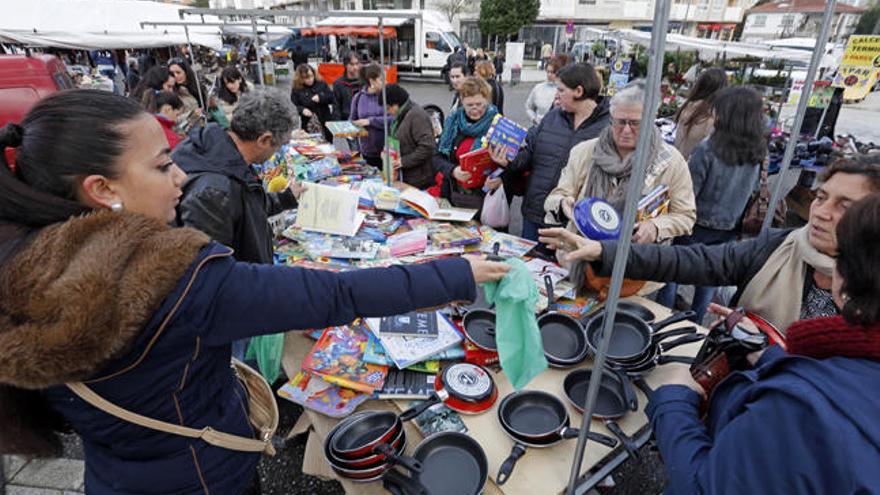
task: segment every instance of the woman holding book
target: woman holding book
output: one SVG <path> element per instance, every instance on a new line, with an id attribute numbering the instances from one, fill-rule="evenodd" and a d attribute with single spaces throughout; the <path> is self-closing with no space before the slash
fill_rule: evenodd
<path id="1" fill-rule="evenodd" d="M 568 162 L 555 189 L 550 192 L 544 204 L 547 224 L 566 223 L 569 231 L 578 232 L 573 220 L 573 206 L 582 199 L 592 197 L 606 200 L 619 212 L 623 212 L 643 115 L 644 81 L 636 81 L 614 95 L 610 102 L 611 124 L 597 138 L 586 141 L 572 148 Z M 686 162 L 677 150 L 663 141 L 658 130 L 652 125 L 647 171 L 642 191 L 643 196 L 663 184 L 668 187 L 669 206 L 667 212 L 638 223 L 632 241 L 639 243 L 660 243 L 690 233 L 696 216 L 694 193 Z"/>
<path id="2" fill-rule="evenodd" d="M 231 343 L 255 335 L 348 324 L 359 316 L 388 316 L 475 298 L 475 283 L 501 279 L 509 266 L 473 258 L 452 258 L 422 265 L 340 273 L 237 262 L 231 251 L 195 229 L 170 227 L 186 176 L 169 157 L 168 144 L 158 122 L 130 99 L 102 91 L 72 90 L 53 94 L 36 104 L 20 123 L 0 127 L 0 146 L 16 150 L 16 171 L 12 171 L 0 153 L 0 360 L 0 451 L 49 457 L 61 453 L 57 429 L 70 427 L 82 437 L 85 451 L 85 490 L 91 494 L 131 493 L 228 494 L 254 493 L 258 454 L 137 425 L 81 400 L 83 387 L 116 406 L 161 422 L 201 430 L 207 428 L 241 438 L 237 445 L 255 438 L 249 419 L 247 391 L 230 367 Z"/>
<path id="3" fill-rule="evenodd" d="M 331 106 L 334 102 L 334 95 L 328 84 L 324 81 L 320 77 L 309 64 L 301 64 L 295 69 L 291 94 L 291 100 L 296 107 L 300 117 L 302 128 L 310 132 L 320 132 L 329 143 L 333 143 L 333 136 L 325 124 L 331 117 Z"/>
<path id="4" fill-rule="evenodd" d="M 434 167 L 442 174 L 441 195 L 449 200 L 454 206 L 481 210 L 485 194 L 482 190 L 482 181 L 473 182 L 471 174 L 462 169 L 460 162 L 462 156 L 482 148 L 482 139 L 488 131 L 498 111 L 491 103 L 492 90 L 488 83 L 478 77 L 469 77 L 458 87 L 461 104 L 446 120 L 434 157 Z M 490 181 L 488 185 L 492 190 L 501 186 L 501 180 Z"/>
<path id="5" fill-rule="evenodd" d="M 724 89 L 717 94 L 712 105 L 715 129 L 709 138 L 699 143 L 694 149 L 688 162 L 696 203 L 696 222 L 692 235 L 679 237 L 674 240 L 675 245 L 703 244 L 708 245 L 722 244 L 736 239 L 739 233 L 741 219 L 752 193 L 759 185 L 761 167 L 767 155 L 767 146 L 764 133 L 763 98 L 752 88 L 738 86 Z M 700 324 L 715 291 L 714 287 L 696 286 L 691 309 L 697 313 L 693 320 Z M 658 293 L 658 302 L 673 308 L 678 284 L 670 283 Z"/>
<path id="6" fill-rule="evenodd" d="M 361 90 L 354 95 L 351 102 L 349 119 L 355 124 L 367 130 L 368 136 L 359 138 L 359 149 L 365 160 L 371 165 L 381 169 L 383 164 L 381 157 L 384 146 L 384 136 L 386 124 L 389 128 L 393 121 L 393 117 L 387 113 L 383 105 L 381 92 L 385 84 L 382 67 L 375 62 L 364 67 L 361 73 L 364 82 Z"/>

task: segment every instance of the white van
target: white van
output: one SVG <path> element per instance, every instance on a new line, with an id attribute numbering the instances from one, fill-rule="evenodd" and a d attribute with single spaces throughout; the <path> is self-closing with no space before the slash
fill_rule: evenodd
<path id="1" fill-rule="evenodd" d="M 415 73 L 431 76 L 439 76 L 450 54 L 462 45 L 458 36 L 454 31 L 452 26 L 440 12 L 428 10 L 390 10 L 388 11 L 376 11 L 377 17 L 329 17 L 316 23 L 315 26 L 342 27 L 367 26 L 377 26 L 379 13 L 408 14 L 410 18 L 383 18 L 383 26 L 395 28 L 396 36 L 386 47 L 391 46 L 391 55 L 400 72 Z M 331 50 L 336 51 L 339 40 L 331 39 Z"/>

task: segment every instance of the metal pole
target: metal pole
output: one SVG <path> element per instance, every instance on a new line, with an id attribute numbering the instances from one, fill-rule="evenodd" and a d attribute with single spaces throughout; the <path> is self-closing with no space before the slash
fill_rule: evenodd
<path id="1" fill-rule="evenodd" d="M 779 176 L 775 185 L 763 224 L 762 230 L 765 231 L 770 228 L 774 217 L 773 213 L 777 204 L 782 198 L 782 190 L 784 186 L 784 178 L 789 168 L 800 133 L 818 68 L 825 49 L 828 33 L 837 1 L 829 0 L 826 4 L 822 26 L 817 37 L 807 74 L 798 104 L 795 119 L 786 148 L 779 172 Z"/>
<path id="2" fill-rule="evenodd" d="M 384 144 L 383 149 L 383 173 L 387 186 L 392 186 L 393 182 L 393 168 L 389 151 L 388 138 L 387 100 L 386 85 L 387 84 L 384 54 L 383 18 L 380 14 L 378 17 L 378 24 L 380 47 L 380 63 L 382 70 L 382 100 L 383 140 Z"/>
<path id="3" fill-rule="evenodd" d="M 256 20 L 256 16 L 251 18 L 251 23 L 254 36 L 254 43 L 256 55 L 257 69 L 259 80 L 259 84 L 263 86 L 265 85 L 262 63 L 259 47 L 259 38 Z"/>
<path id="4" fill-rule="evenodd" d="M 204 97 L 202 93 L 200 81 L 198 80 L 199 76 L 195 68 L 196 63 L 194 55 L 194 51 L 191 42 L 188 29 L 188 26 L 184 25 L 185 34 L 188 48 L 190 56 L 190 61 L 194 74 L 196 78 L 195 84 L 196 84 L 199 101 L 202 105 L 204 110 L 207 111 L 208 102 L 206 97 Z"/>
<path id="5" fill-rule="evenodd" d="M 636 213 L 636 207 L 641 195 L 648 161 L 648 150 L 652 137 L 652 133 L 657 132 L 654 121 L 660 98 L 660 85 L 662 77 L 664 51 L 670 11 L 670 0 L 657 0 L 655 4 L 654 24 L 649 52 L 649 64 L 646 91 L 635 159 L 622 220 L 621 237 L 617 245 L 614 264 L 599 347 L 593 363 L 593 369 L 599 371 L 604 368 L 626 267 Z M 567 495 L 574 495 L 581 468 L 587 442 L 587 438 L 596 404 L 602 373 L 598 372 L 591 374 L 575 456 L 571 470 Z"/>

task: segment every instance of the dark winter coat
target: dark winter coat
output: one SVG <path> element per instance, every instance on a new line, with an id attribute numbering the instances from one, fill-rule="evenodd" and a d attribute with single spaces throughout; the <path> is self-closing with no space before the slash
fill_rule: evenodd
<path id="1" fill-rule="evenodd" d="M 294 69 L 304 64 L 308 64 L 308 54 L 301 49 L 301 47 L 296 47 L 290 54 Z"/>
<path id="2" fill-rule="evenodd" d="M 299 114 L 302 128 L 306 130 L 310 117 L 305 116 L 303 112 L 306 109 L 310 110 L 318 119 L 321 125 L 321 131 L 328 142 L 332 142 L 333 136 L 324 124 L 331 119 L 332 115 L 331 105 L 334 105 L 334 96 L 332 91 L 325 81 L 316 81 L 310 86 L 304 86 L 298 89 L 292 89 L 291 94 L 291 100 L 296 107 Z M 317 95 L 319 99 L 317 103 L 312 98 Z"/>
<path id="3" fill-rule="evenodd" d="M 420 189 L 430 187 L 434 182 L 432 162 L 435 146 L 433 127 L 430 117 L 424 109 L 410 100 L 408 107 L 402 109 L 396 119 L 397 125 L 395 137 L 400 141 L 401 166 L 404 182 Z"/>
<path id="4" fill-rule="evenodd" d="M 573 115 L 556 108 L 551 109 L 539 124 L 530 129 L 524 145 L 513 162 L 509 164 L 507 171 L 503 174 L 506 186 L 526 172 L 530 172 L 522 205 L 523 216 L 535 224 L 543 225 L 545 216 L 544 203 L 547 196 L 558 184 L 562 170 L 568 162 L 570 150 L 577 144 L 597 137 L 608 124 L 610 116 L 607 99 L 602 99 L 590 117 L 585 120 L 577 129 L 573 128 Z"/>
<path id="5" fill-rule="evenodd" d="M 340 121 L 349 120 L 351 108 L 351 102 L 354 96 L 362 87 L 362 82 L 360 78 L 350 79 L 344 75 L 334 81 L 333 86 L 334 103 L 333 110 L 333 120 Z"/>
<path id="6" fill-rule="evenodd" d="M 491 78 L 486 81 L 490 86 L 492 90 L 492 104 L 495 105 L 499 113 L 503 114 L 504 98 L 504 94 L 502 85 L 498 78 Z"/>
<path id="7" fill-rule="evenodd" d="M 362 154 L 369 157 L 380 157 L 384 146 L 384 122 L 388 121 L 389 127 L 392 120 L 390 116 L 385 112 L 380 100 L 381 94 L 371 94 L 365 89 L 363 89 L 353 97 L 349 117 L 351 121 L 362 119 L 369 119 L 369 125 L 367 126 L 368 136 L 359 138 L 360 149 Z"/>
<path id="8" fill-rule="evenodd" d="M 760 178 L 760 164 L 746 165 L 730 165 L 719 158 L 708 140 L 703 140 L 693 150 L 688 161 L 696 203 L 697 216 L 695 224 L 708 229 L 727 231 L 734 230 L 739 224 L 744 211 L 753 191 L 757 189 Z"/>
<path id="9" fill-rule="evenodd" d="M 737 286 L 737 291 L 731 303 L 735 306 L 744 289 L 752 279 L 763 267 L 770 256 L 792 231 L 772 229 L 748 240 L 708 246 L 700 244 L 674 246 L 655 244 L 632 244 L 627 261 L 626 277 L 636 279 L 704 286 Z M 613 266 L 616 241 L 602 241 L 602 257 L 591 265 L 598 276 L 610 276 Z"/>
<path id="10" fill-rule="evenodd" d="M 475 297 L 475 286 L 467 260 L 457 258 L 415 266 L 339 273 L 236 262 L 229 248 L 210 242 L 204 234 L 191 229 L 175 229 L 135 214 L 102 212 L 45 228 L 26 249 L 3 266 L 5 276 L 0 282 L 0 297 L 17 309 L 16 318 L 3 320 L 0 383 L 44 391 L 44 397 L 83 438 L 85 457 L 85 491 L 90 494 L 239 494 L 253 476 L 260 454 L 233 451 L 188 438 L 154 431 L 119 420 L 78 399 L 63 383 L 81 380 L 99 395 L 121 407 L 149 417 L 194 428 L 212 427 L 223 432 L 252 438 L 253 433 L 247 419 L 247 400 L 230 367 L 231 342 L 256 335 L 281 332 L 294 328 L 319 328 L 350 323 L 356 317 L 392 315 Z"/>
<path id="11" fill-rule="evenodd" d="M 788 355 L 779 347 L 768 348 L 753 370 L 733 373 L 713 390 L 707 422 L 701 421 L 699 412 L 700 396 L 689 388 L 679 385 L 661 387 L 654 392 L 646 410 L 668 473 L 667 495 L 683 494 L 877 493 L 880 481 L 880 425 L 876 418 L 880 410 L 880 361 L 874 359 L 838 357 L 819 359 Z"/>
<path id="12" fill-rule="evenodd" d="M 246 163 L 226 131 L 213 123 L 205 127 L 198 127 L 191 131 L 188 139 L 175 148 L 171 158 L 189 175 L 183 187 L 184 194 L 178 207 L 178 225 L 192 227 L 207 233 L 214 240 L 233 248 L 237 260 L 257 263 L 272 263 L 272 234 L 267 217 L 295 207 L 298 203 L 289 188 L 281 193 L 267 193 L 251 166 Z"/>

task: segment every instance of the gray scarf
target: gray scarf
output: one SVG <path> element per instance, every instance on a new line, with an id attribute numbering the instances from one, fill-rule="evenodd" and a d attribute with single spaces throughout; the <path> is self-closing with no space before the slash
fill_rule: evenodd
<path id="1" fill-rule="evenodd" d="M 605 199 L 619 212 L 623 212 L 630 178 L 636 155 L 635 151 L 622 161 L 614 144 L 611 126 L 608 126 L 600 135 L 596 144 L 593 157 L 593 165 L 590 170 L 587 180 L 585 197 L 596 197 Z M 652 127 L 652 132 L 649 144 L 649 151 L 646 178 L 656 175 L 655 170 L 658 166 L 658 153 L 662 146 L 662 138 L 656 127 Z"/>

